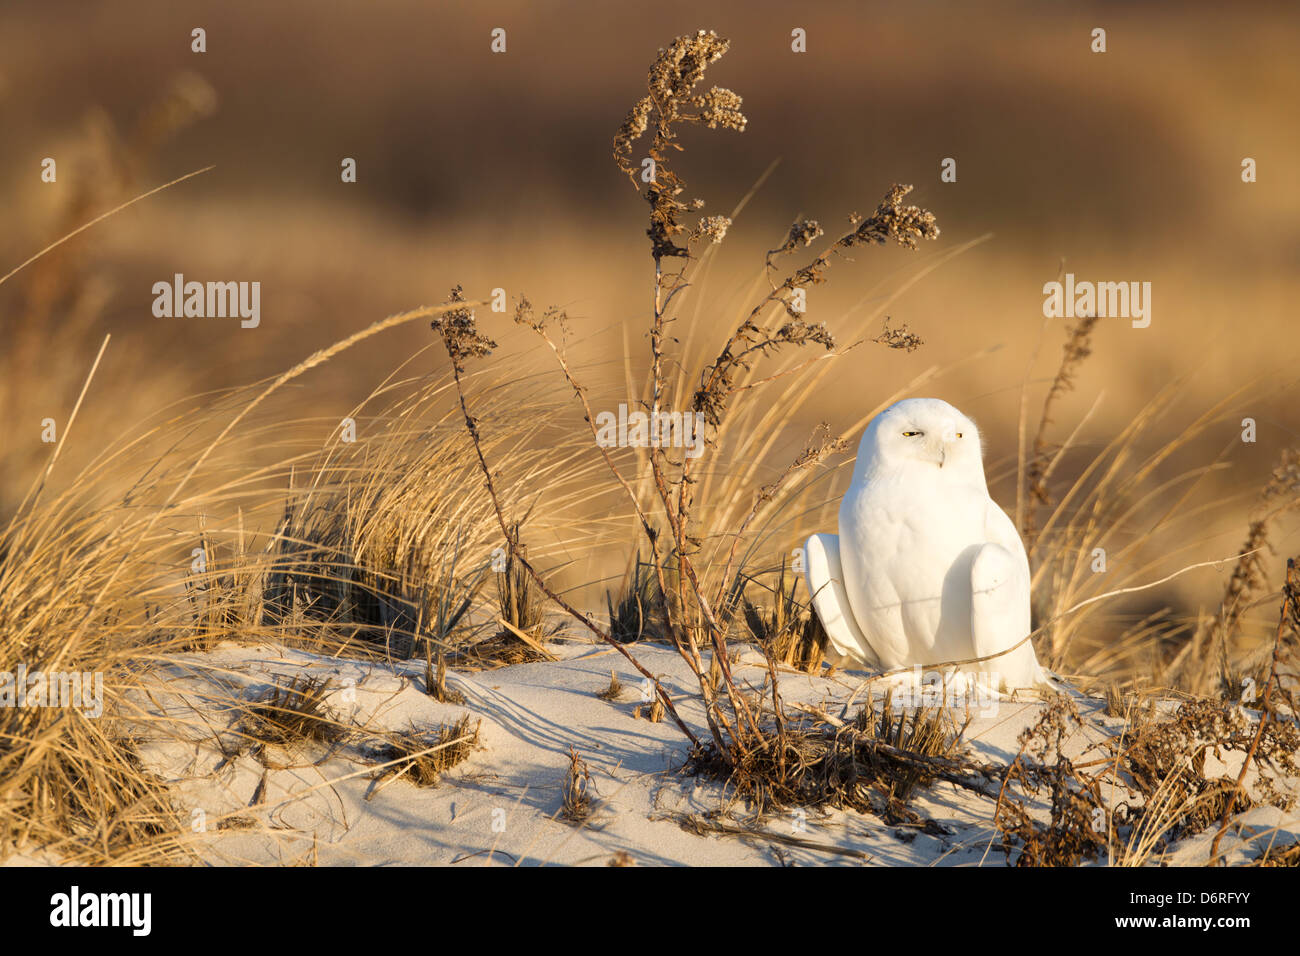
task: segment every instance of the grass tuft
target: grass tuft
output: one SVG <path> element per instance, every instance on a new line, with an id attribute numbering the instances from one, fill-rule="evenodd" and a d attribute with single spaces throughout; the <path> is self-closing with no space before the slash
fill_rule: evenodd
<path id="1" fill-rule="evenodd" d="M 569 766 L 567 771 L 562 795 L 561 816 L 572 823 L 581 823 L 590 817 L 592 810 L 590 773 L 588 765 L 579 755 L 576 748 L 570 746 Z"/>
<path id="2" fill-rule="evenodd" d="M 277 684 L 246 710 L 239 723 L 239 733 L 259 749 L 268 746 L 287 748 L 312 743 L 331 743 L 343 736 L 344 728 L 332 710 L 325 703 L 330 683 L 328 678 L 295 678 L 286 685 Z"/>
<path id="3" fill-rule="evenodd" d="M 412 728 L 405 732 L 395 732 L 384 735 L 377 744 L 369 748 L 369 757 L 387 765 L 376 771 L 376 779 L 395 778 L 405 779 L 420 787 L 437 787 L 444 772 L 467 759 L 479 744 L 479 722 L 470 728 L 471 717 L 467 714 L 454 723 L 440 725 L 431 731 L 423 731 Z"/>

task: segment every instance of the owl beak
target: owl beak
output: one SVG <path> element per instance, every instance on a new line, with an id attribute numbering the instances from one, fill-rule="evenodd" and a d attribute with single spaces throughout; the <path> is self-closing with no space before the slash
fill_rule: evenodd
<path id="1" fill-rule="evenodd" d="M 938 467 L 942 468 L 945 462 L 946 454 L 945 443 L 941 440 L 931 440 L 930 445 L 931 451 L 934 457 L 931 459 Z"/>

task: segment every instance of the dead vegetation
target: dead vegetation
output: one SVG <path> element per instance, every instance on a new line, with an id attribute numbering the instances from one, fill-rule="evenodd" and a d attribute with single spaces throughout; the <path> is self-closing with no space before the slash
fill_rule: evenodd
<path id="1" fill-rule="evenodd" d="M 337 716 L 325 702 L 329 689 L 329 680 L 324 678 L 293 677 L 287 685 L 277 683 L 259 699 L 247 707 L 238 724 L 238 733 L 259 751 L 267 746 L 289 748 L 311 743 L 329 744 L 340 739 L 346 731 Z"/>
<path id="2" fill-rule="evenodd" d="M 733 798 L 761 815 L 793 808 L 841 807 L 874 814 L 885 821 L 941 834 L 944 828 L 911 805 L 918 792 L 940 779 L 986 801 L 1007 860 L 1021 866 L 1075 866 L 1088 861 L 1135 867 L 1156 862 L 1181 840 L 1203 833 L 1217 833 L 1208 862 L 1217 862 L 1229 818 L 1264 803 L 1291 812 L 1297 799 L 1281 782 L 1296 779 L 1300 736 L 1290 694 L 1282 690 L 1283 635 L 1296 633 L 1299 586 L 1293 561 L 1279 620 L 1276 666 L 1253 715 L 1234 700 L 1190 697 L 1163 714 L 1153 699 L 1110 692 L 1102 712 L 1123 718 L 1122 728 L 1082 755 L 1085 721 L 1068 697 L 1057 694 L 1020 737 L 1020 751 L 1008 766 L 972 760 L 960 743 L 965 728 L 955 726 L 953 710 L 898 709 L 887 696 L 879 711 L 865 705 L 851 724 L 820 714 L 820 726 L 792 722 L 770 709 L 773 745 L 757 751 L 738 767 L 706 747 L 696 752 L 687 770 L 724 780 Z M 1241 762 L 1235 776 L 1208 770 L 1211 756 L 1225 767 Z"/>
<path id="3" fill-rule="evenodd" d="M 439 725 L 431 730 L 421 730 L 413 727 L 405 732 L 386 733 L 368 748 L 368 757 L 383 764 L 375 773 L 375 779 L 404 779 L 419 787 L 435 787 L 440 784 L 443 773 L 467 759 L 479 745 L 479 722 L 475 721 L 471 728 L 471 716 L 467 714 L 458 721 Z"/>
<path id="4" fill-rule="evenodd" d="M 816 614 L 797 599 L 800 581 L 798 577 L 787 578 L 787 565 L 782 561 L 774 587 L 767 589 L 770 604 L 761 606 L 752 600 L 753 589 L 743 588 L 744 578 L 740 583 L 743 618 L 751 638 L 764 649 L 774 662 L 808 673 L 817 673 L 821 671 L 827 645 L 827 637 Z"/>
<path id="5" fill-rule="evenodd" d="M 596 695 L 601 699 L 609 701 L 615 701 L 622 694 L 624 687 L 613 670 L 611 668 L 610 681 L 607 687 Z"/>
<path id="6" fill-rule="evenodd" d="M 333 628 L 358 652 L 367 646 L 402 660 L 423 654 L 425 641 L 440 649 L 449 649 L 487 577 L 483 540 L 466 540 L 464 529 L 475 527 L 472 500 L 428 493 L 436 484 L 459 485 L 456 445 L 454 441 L 414 445 L 416 451 L 398 452 L 395 441 L 388 449 L 390 459 L 376 462 L 373 448 L 344 445 L 337 460 L 323 466 L 306 494 L 294 491 L 273 540 L 266 582 L 265 621 L 274 625 L 294 621 L 320 632 Z M 360 473 L 353 462 L 362 455 L 371 459 Z M 333 491 L 314 490 L 333 486 L 345 474 L 352 476 Z"/>
<path id="7" fill-rule="evenodd" d="M 582 823 L 590 817 L 592 810 L 590 771 L 586 761 L 581 758 L 575 748 L 571 746 L 569 754 L 569 765 L 566 775 L 562 794 L 561 817 L 573 823 Z"/>
<path id="8" fill-rule="evenodd" d="M 1294 697 L 1285 685 L 1294 686 L 1295 662 L 1285 651 L 1300 625 L 1300 581 L 1294 560 L 1288 563 L 1270 673 L 1254 717 L 1233 699 L 1189 698 L 1166 717 L 1158 716 L 1153 702 L 1145 707 L 1135 701 L 1117 705 L 1114 694 L 1108 697 L 1108 711 L 1119 711 L 1126 721 L 1119 734 L 1105 741 L 1109 754 L 1095 770 L 1083 770 L 1062 753 L 1063 744 L 1082 720 L 1065 698 L 1058 698 L 1021 737 L 1022 751 L 1006 776 L 1029 798 L 1045 797 L 1050 804 L 1050 821 L 1034 819 L 1027 800 L 998 800 L 997 826 L 1021 847 L 1017 862 L 1028 865 L 1072 865 L 1101 858 L 1123 865 L 1142 865 L 1157 858 L 1178 840 L 1216 828 L 1208 863 L 1219 862 L 1220 844 L 1232 816 L 1264 803 L 1290 811 L 1296 798 L 1278 783 L 1300 773 L 1295 760 L 1300 747 Z M 1226 766 L 1234 757 L 1242 763 L 1236 777 L 1208 772 L 1207 761 L 1211 756 Z M 1130 795 L 1109 807 L 1102 796 L 1116 786 Z"/>
<path id="9" fill-rule="evenodd" d="M 531 636 L 536 640 L 540 639 L 545 621 L 542 599 L 536 584 L 510 552 L 506 552 L 503 559 L 504 566 L 497 576 L 498 601 L 501 611 L 501 619 L 509 625 L 512 630 L 504 632 L 503 637 L 513 637 L 513 631 L 521 631 Z M 519 523 L 514 524 L 514 534 L 519 534 Z"/>
<path id="10" fill-rule="evenodd" d="M 425 675 L 425 688 L 428 695 L 439 702 L 457 705 L 465 703 L 464 695 L 458 691 L 448 688 L 446 680 L 447 668 L 445 656 L 440 650 L 437 656 L 437 666 L 435 671 L 432 661 L 426 656 Z M 431 648 L 425 652 L 431 654 Z"/>
<path id="11" fill-rule="evenodd" d="M 310 644 L 317 649 L 353 646 L 373 656 L 384 651 L 357 637 L 358 624 L 311 608 L 330 575 L 286 565 L 286 524 L 277 527 L 274 514 L 285 510 L 284 484 L 301 464 L 320 455 L 319 436 L 290 451 L 288 460 L 255 467 L 268 423 L 253 414 L 271 403 L 279 389 L 315 366 L 374 334 L 439 312 L 434 308 L 393 316 L 312 355 L 273 381 L 224 395 L 170 419 L 167 429 L 146 421 L 112 444 L 70 481 L 55 485 L 57 453 L 0 531 L 0 651 L 34 671 L 73 672 L 102 680 L 102 715 L 88 720 L 78 707 L 0 707 L 0 855 L 41 847 L 70 862 L 175 862 L 187 853 L 189 834 L 171 810 L 169 788 L 140 765 L 135 740 L 152 719 L 136 699 L 153 663 L 175 653 L 204 651 L 225 640 Z M 252 704 L 233 698 L 229 705 L 248 718 L 243 733 L 256 749 L 330 737 L 334 732 L 323 708 L 324 686 L 302 681 L 275 689 L 269 699 Z M 333 592 L 342 604 L 350 600 L 346 583 Z M 87 392 L 97 363 L 92 363 L 81 395 Z M 320 485 L 302 495 L 328 493 Z M 64 423 L 64 440 L 75 422 Z"/>
<path id="12" fill-rule="evenodd" d="M 1219 826 L 1222 819 L 1256 806 L 1261 799 L 1288 810 L 1294 802 L 1275 787 L 1277 778 L 1295 774 L 1294 756 L 1300 741 L 1295 725 L 1271 725 L 1261 737 L 1262 747 L 1250 748 L 1260 724 L 1245 717 L 1233 705 L 1205 700 L 1188 701 L 1166 719 L 1146 719 L 1107 742 L 1110 756 L 1087 769 L 1060 753 L 1072 730 L 1080 724 L 1079 715 L 1061 697 L 1022 738 L 1022 751 L 1007 775 L 1007 792 L 1000 796 L 996 824 L 1008 839 L 1003 848 L 1020 865 L 1072 866 L 1091 860 L 1136 867 L 1154 861 L 1178 841 Z M 1206 776 L 1207 755 L 1226 760 L 1234 750 L 1256 771 L 1255 798 L 1228 776 Z M 1036 816 L 1034 805 L 1041 801 L 1050 809 L 1046 821 Z M 1116 790 L 1129 796 L 1110 804 L 1104 796 Z M 1008 796 L 1015 787 L 1020 796 Z"/>
<path id="13" fill-rule="evenodd" d="M 543 603 L 535 581 L 527 574 L 513 554 L 507 551 L 501 559 L 502 568 L 496 575 L 497 582 L 498 630 L 488 638 L 466 645 L 461 652 L 462 658 L 484 667 L 500 666 L 537 661 L 554 660 L 553 656 L 544 646 L 545 617 Z M 519 535 L 519 524 L 514 524 L 513 533 Z"/>
<path id="14" fill-rule="evenodd" d="M 723 780 L 733 799 L 762 814 L 797 808 L 839 807 L 874 814 L 889 823 L 913 825 L 938 833 L 943 830 L 908 805 L 917 791 L 942 778 L 987 796 L 998 771 L 962 759 L 964 725 L 956 725 L 952 710 L 945 708 L 895 708 L 887 698 L 879 711 L 865 705 L 851 723 L 835 721 L 827 728 L 776 720 L 767 746 L 757 749 L 737 766 L 706 745 L 693 756 L 686 769 Z"/>
<path id="15" fill-rule="evenodd" d="M 800 610 L 780 571 L 771 602 L 763 607 L 735 583 L 741 544 L 767 505 L 782 498 L 786 481 L 845 447 L 843 438 L 816 436 L 775 482 L 752 493 L 753 507 L 734 514 L 723 547 L 710 547 L 698 524 L 696 462 L 652 442 L 630 479 L 607 449 L 600 449 L 611 478 L 628 495 L 649 550 L 650 579 L 633 578 L 618 606 L 607 598 L 610 627 L 602 628 L 556 593 L 523 557 L 518 530 L 508 527 L 464 384 L 467 359 L 485 357 L 494 346 L 464 309 L 439 328 L 454 371 L 465 422 L 509 547 L 547 595 L 590 633 L 616 647 L 655 686 L 655 702 L 694 745 L 689 768 L 725 779 L 736 794 L 763 811 L 779 807 L 839 805 L 880 813 L 885 819 L 917 823 L 907 797 L 936 776 L 995 800 L 994 819 L 1019 863 L 1041 865 L 1078 862 L 1105 853 L 1133 863 L 1245 800 L 1241 788 L 1210 781 L 1198 792 L 1182 792 L 1170 768 L 1145 766 L 1158 740 L 1193 748 L 1181 735 L 1198 717 L 1189 711 L 1170 723 L 1158 722 L 1136 749 L 1122 748 L 1113 771 L 1136 786 L 1146 801 L 1115 825 L 1100 795 L 1101 777 L 1081 771 L 1061 747 L 1081 720 L 1063 700 L 1053 703 L 1022 741 L 1022 755 L 1007 769 L 972 764 L 957 753 L 960 734 L 932 713 L 820 731 L 790 725 L 777 692 L 775 662 L 816 670 L 823 647 L 821 637 L 801 624 Z M 748 312 L 693 384 L 665 371 L 679 360 L 667 332 L 677 301 L 688 287 L 694 242 L 720 242 L 731 223 L 709 216 L 692 229 L 682 219 L 704 203 L 680 198 L 687 188 L 671 164 L 679 122 L 744 130 L 740 98 L 727 89 L 694 93 L 707 68 L 725 53 L 728 43 L 710 32 L 674 40 L 649 70 L 649 94 L 634 107 L 615 139 L 615 158 L 650 206 L 649 240 L 655 267 L 654 296 L 649 316 L 650 370 L 642 407 L 653 416 L 683 393 L 704 421 L 705 448 L 714 454 L 737 399 L 780 376 L 755 377 L 755 362 L 789 348 L 818 345 L 834 354 L 836 342 L 824 324 L 812 325 L 804 316 L 804 289 L 823 281 L 830 264 L 856 246 L 894 242 L 908 248 L 939 235 L 933 214 L 902 202 L 910 187 L 894 186 L 870 217 L 851 216 L 852 229 L 807 263 L 779 279 L 777 260 L 815 242 L 825 232 L 816 221 L 798 221 L 764 263 L 770 291 Z M 1058 497 L 1051 485 L 1074 441 L 1051 445 L 1045 435 L 1058 401 L 1071 389 L 1089 352 L 1096 319 L 1087 317 L 1069 329 L 1060 367 L 1047 393 L 1030 453 L 1020 461 L 1019 524 L 1030 535 L 1041 655 L 1060 667 L 1093 606 L 1105 597 L 1089 560 L 1128 558 L 1135 544 L 1111 543 L 1137 514 L 1134 491 L 1192 437 L 1222 418 L 1223 405 L 1204 415 L 1170 444 L 1134 467 L 1130 462 L 1137 437 L 1167 408 L 1174 392 L 1167 390 Z M 643 635 L 650 602 L 656 606 L 665 639 L 681 654 L 697 678 L 710 736 L 699 740 L 678 715 L 668 694 L 624 647 L 629 635 Z M 769 661 L 771 706 L 739 684 L 732 675 L 728 636 L 738 613 Z M 539 318 L 523 298 L 515 316 L 551 349 L 596 438 L 594 410 L 553 329 L 565 330 L 567 317 L 554 308 Z M 642 189 L 633 157 L 635 141 L 652 130 L 647 161 L 654 175 Z M 909 330 L 887 326 L 878 343 L 907 350 L 921 344 Z M 1115 835 L 1125 825 L 1137 846 L 1121 848 Z M 1108 705 L 1130 714 L 1117 688 Z"/>
<path id="16" fill-rule="evenodd" d="M 1036 650 L 1049 666 L 1089 680 L 1096 674 L 1130 691 L 1140 686 L 1166 687 L 1197 696 L 1236 700 L 1246 686 L 1263 687 L 1272 643 L 1265 622 L 1247 618 L 1252 608 L 1271 605 L 1266 569 L 1270 530 L 1300 505 L 1300 453 L 1287 447 L 1257 497 L 1244 541 L 1234 558 L 1230 575 L 1212 613 L 1173 614 L 1169 608 L 1148 610 L 1138 617 L 1105 614 L 1110 598 L 1145 590 L 1189 571 L 1223 562 L 1203 561 L 1187 565 L 1162 578 L 1155 574 L 1166 554 L 1183 554 L 1198 544 L 1191 539 L 1207 512 L 1222 503 L 1211 495 L 1196 501 L 1240 438 L 1236 407 L 1254 388 L 1248 384 L 1209 406 L 1190 422 L 1167 425 L 1174 437 L 1150 451 L 1139 450 L 1139 440 L 1172 412 L 1191 379 L 1182 375 L 1160 390 L 1134 418 L 1092 456 L 1083 455 L 1083 430 L 1096 404 L 1061 442 L 1048 436 L 1064 397 L 1075 390 L 1093 350 L 1096 316 L 1084 316 L 1066 328 L 1060 361 L 1048 388 L 1032 441 L 1027 436 L 1028 389 L 1022 393 L 1021 454 L 1016 461 L 1017 516 L 1031 560 Z M 1213 461 L 1172 470 L 1194 440 L 1226 431 L 1234 438 Z"/>
<path id="17" fill-rule="evenodd" d="M 1272 846 L 1261 852 L 1255 862 L 1257 866 L 1272 867 L 1295 867 L 1300 866 L 1300 843 L 1290 843 L 1277 846 Z"/>
<path id="18" fill-rule="evenodd" d="M 657 582 L 652 567 L 643 562 L 639 551 L 633 564 L 629 565 L 617 601 L 608 590 L 605 597 L 608 610 L 609 632 L 612 639 L 620 643 L 633 643 L 641 639 L 660 640 L 666 638 L 667 628 L 660 611 L 664 599 L 656 592 Z"/>
<path id="19" fill-rule="evenodd" d="M 844 448 L 844 439 L 818 433 L 775 481 L 754 490 L 750 511 L 728 529 L 730 542 L 710 555 L 698 533 L 695 495 L 702 458 L 672 455 L 663 441 L 651 442 L 644 457 L 646 468 L 630 480 L 600 438 L 588 392 L 571 367 L 563 343 L 568 317 L 554 307 L 539 317 L 525 297 L 519 300 L 514 321 L 532 330 L 552 352 L 580 407 L 613 484 L 623 491 L 644 537 L 653 584 L 642 587 L 636 579 L 618 610 L 609 600 L 610 626 L 605 629 L 561 595 L 526 558 L 518 527 L 512 527 L 495 480 L 479 419 L 472 414 L 466 384 L 468 361 L 489 355 L 496 343 L 480 329 L 472 310 L 458 306 L 459 292 L 453 289 L 451 310 L 432 324 L 449 358 L 467 432 L 509 551 L 547 597 L 589 633 L 614 647 L 650 682 L 655 694 L 648 716 L 670 718 L 697 749 L 707 748 L 716 760 L 739 769 L 777 748 L 732 675 L 727 639 L 739 603 L 729 598 L 740 544 L 765 508 L 780 499 L 789 481 Z M 764 261 L 769 290 L 747 311 L 712 359 L 701 365 L 697 382 L 673 381 L 668 369 L 680 363 L 667 330 L 699 249 L 722 241 L 731 222 L 727 217 L 708 216 L 689 226 L 683 217 L 704 207 L 703 200 L 682 198 L 687 186 L 674 166 L 681 149 L 677 129 L 687 124 L 744 131 L 741 97 L 724 87 L 695 92 L 709 67 L 726 53 L 729 42 L 708 30 L 675 39 L 654 61 L 647 76 L 648 94 L 636 103 L 614 137 L 614 159 L 649 205 L 649 237 L 655 284 L 648 314 L 649 370 L 644 410 L 656 420 L 679 394 L 706 425 L 695 434 L 713 452 L 734 401 L 767 381 L 753 378 L 758 360 L 812 344 L 833 352 L 836 342 L 824 323 L 811 324 L 805 317 L 807 288 L 825 281 L 830 266 L 854 247 L 895 243 L 909 249 L 940 234 L 933 213 L 901 202 L 912 187 L 893 185 L 871 216 L 850 215 L 850 229 L 806 263 L 781 276 L 778 260 L 807 247 L 825 232 L 815 221 L 800 221 Z M 653 601 L 665 637 L 695 674 L 709 730 L 708 743 L 702 742 L 680 716 L 669 694 L 626 647 L 627 636 L 645 632 L 645 601 Z M 635 143 L 649 133 L 647 166 L 633 161 Z M 637 176 L 642 167 L 653 170 L 643 183 Z M 639 494 L 633 483 L 650 490 Z"/>

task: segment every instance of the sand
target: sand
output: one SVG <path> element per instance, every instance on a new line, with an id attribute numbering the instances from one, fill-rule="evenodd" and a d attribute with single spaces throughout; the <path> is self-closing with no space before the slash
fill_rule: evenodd
<path id="1" fill-rule="evenodd" d="M 397 865 L 823 865 L 1007 865 L 1007 856 L 991 823 L 992 802 L 939 781 L 915 797 L 912 807 L 938 826 L 891 825 L 876 816 L 841 810 L 796 810 L 757 819 L 719 782 L 681 774 L 689 744 L 671 720 L 647 721 L 640 676 L 611 648 L 560 642 L 549 647 L 558 660 L 447 675 L 447 686 L 465 695 L 464 705 L 441 704 L 424 693 L 424 662 L 357 661 L 273 646 L 222 645 L 208 653 L 178 656 L 157 672 L 138 703 L 156 718 L 164 713 L 178 720 L 141 722 L 141 755 L 149 769 L 168 780 L 199 859 L 212 864 Z M 330 678 L 327 703 L 353 732 L 344 741 L 228 756 L 238 738 L 229 731 L 239 716 L 232 704 L 301 676 Z M 480 727 L 480 747 L 432 787 L 418 787 L 404 778 L 376 778 L 370 745 L 381 733 L 451 723 L 467 713 Z M 869 696 L 880 706 L 883 690 L 852 670 L 817 677 L 788 670 L 780 674 L 780 692 L 792 713 L 851 717 Z M 1048 706 L 1039 698 L 985 702 L 964 735 L 975 757 L 1005 765 L 1019 752 L 1018 737 Z M 1269 840 L 1284 844 L 1300 839 L 1300 817 L 1263 806 L 1237 819 L 1224 841 L 1230 863 L 1248 860 Z M 664 682 L 687 723 L 702 737 L 707 733 L 689 669 L 671 648 L 640 643 L 633 653 Z M 1066 688 L 1084 721 L 1065 747 L 1072 759 L 1105 753 L 1096 746 L 1121 728 L 1122 720 L 1105 716 L 1103 701 Z M 592 813 L 578 825 L 560 815 L 571 746 L 589 766 Z M 1214 828 L 1169 849 L 1166 862 L 1197 863 L 1207 858 Z M 766 671 L 760 656 L 749 650 L 736 663 L 737 679 L 761 687 Z M 727 827 L 758 829 L 758 834 L 694 832 L 682 822 L 710 814 Z M 609 685 L 611 668 L 625 688 L 613 702 L 597 696 Z M 1130 795 L 1115 791 L 1106 800 L 1117 803 Z M 1205 772 L 1232 770 L 1230 753 L 1225 765 Z"/>

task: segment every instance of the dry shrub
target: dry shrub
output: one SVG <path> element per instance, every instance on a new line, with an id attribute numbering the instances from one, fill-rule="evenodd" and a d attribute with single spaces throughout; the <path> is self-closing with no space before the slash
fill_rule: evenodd
<path id="1" fill-rule="evenodd" d="M 260 752 L 266 746 L 290 748 L 309 743 L 331 743 L 340 739 L 345 731 L 337 716 L 325 703 L 330 683 L 328 678 L 293 677 L 287 685 L 276 684 L 252 705 L 248 706 L 238 725 L 239 734 Z"/>
<path id="2" fill-rule="evenodd" d="M 575 747 L 570 746 L 569 765 L 566 773 L 562 796 L 561 816 L 572 823 L 581 823 L 589 817 L 592 811 L 590 788 L 591 784 L 589 768 L 587 764 L 579 755 Z"/>
<path id="3" fill-rule="evenodd" d="M 879 713 L 864 705 L 853 722 L 855 730 L 900 752 L 921 757 L 939 758 L 950 762 L 959 759 L 962 747 L 962 740 L 970 721 L 969 717 L 958 727 L 952 709 L 919 707 L 911 710 L 893 707 L 892 692 L 887 694 Z M 899 771 L 888 783 L 887 797 L 891 805 L 905 805 L 918 786 L 928 785 L 934 776 L 923 764 L 901 765 Z"/>
<path id="4" fill-rule="evenodd" d="M 1255 864 L 1259 866 L 1272 867 L 1300 867 L 1300 843 L 1289 843 L 1276 846 L 1271 846 L 1266 849 L 1257 857 Z"/>
<path id="5" fill-rule="evenodd" d="M 1010 841 L 1003 844 L 1009 859 L 1017 842 L 1020 850 L 1016 862 L 1020 866 L 1075 865 L 1086 859 L 1093 860 L 1108 847 L 1109 819 L 1097 780 L 1080 773 L 1062 751 L 1074 732 L 1082 727 L 1082 721 L 1069 699 L 1059 695 L 1051 701 L 1035 723 L 1020 734 L 1021 753 L 1006 774 L 995 811 L 994 824 Z M 1032 813 L 1030 803 L 1045 794 L 1050 802 L 1049 822 L 1041 823 Z M 1018 784 L 1025 797 L 1017 801 L 1005 788 Z"/>
<path id="6" fill-rule="evenodd" d="M 1285 651 L 1300 622 L 1300 573 L 1294 561 L 1289 561 L 1270 668 L 1259 704 L 1259 716 L 1252 720 L 1238 702 L 1203 698 L 1187 698 L 1166 719 L 1159 716 L 1152 700 L 1146 708 L 1135 695 L 1125 699 L 1114 689 L 1107 696 L 1107 712 L 1126 717 L 1122 731 L 1105 742 L 1112 756 L 1089 763 L 1099 768 L 1091 771 L 1075 765 L 1063 752 L 1065 743 L 1082 722 L 1069 698 L 1057 696 L 1020 738 L 1021 751 L 1004 776 L 995 811 L 995 823 L 1009 840 L 1004 846 L 1009 858 L 1017 844 L 1019 865 L 1074 865 L 1102 857 L 1126 866 L 1144 865 L 1178 840 L 1218 827 L 1209 858 L 1217 862 L 1219 845 L 1232 816 L 1263 803 L 1290 810 L 1296 799 L 1280 782 L 1300 775 L 1296 760 L 1300 739 L 1292 695 L 1283 688 Z M 1243 757 L 1237 778 L 1206 776 L 1207 755 L 1226 762 L 1231 751 Z M 1133 799 L 1107 807 L 1102 794 L 1126 789 Z M 1050 819 L 1044 823 L 1033 812 L 1032 803 L 1045 797 L 1050 805 Z M 1249 770 L 1256 772 L 1251 790 L 1244 786 Z"/>
<path id="7" fill-rule="evenodd" d="M 707 745 L 693 754 L 686 770 L 724 780 L 736 800 L 744 801 L 760 813 L 795 808 L 838 807 L 873 813 L 892 824 L 905 823 L 933 830 L 936 826 L 907 805 L 918 790 L 941 778 L 988 795 L 988 781 L 995 776 L 993 771 L 961 759 L 963 726 L 958 726 L 951 711 L 944 708 L 894 709 L 888 697 L 879 713 L 865 705 L 852 723 L 821 729 L 779 723 L 762 748 L 756 748 L 738 765 Z"/>
<path id="8" fill-rule="evenodd" d="M 1295 802 L 1277 786 L 1279 779 L 1297 775 L 1295 756 L 1300 746 L 1300 730 L 1294 723 L 1252 722 L 1235 704 L 1205 699 L 1189 699 L 1165 720 L 1133 707 L 1138 719 L 1106 743 L 1114 755 L 1091 773 L 1077 766 L 1060 751 L 1082 721 L 1067 697 L 1057 697 L 1021 736 L 1022 752 L 1006 773 L 1003 792 L 999 795 L 995 823 L 1010 841 L 1003 845 L 1009 859 L 1017 846 L 1016 865 L 1071 866 L 1104 858 L 1126 866 L 1143 865 L 1179 840 L 1197 834 L 1265 801 L 1285 809 Z M 1258 775 L 1254 788 L 1257 799 L 1230 777 L 1206 777 L 1205 764 L 1208 753 L 1225 760 L 1228 750 L 1247 755 Z M 1132 792 L 1135 799 L 1108 807 L 1102 796 L 1118 788 Z M 1032 802 L 1046 798 L 1051 809 L 1048 821 L 1042 821 L 1033 813 Z"/>
<path id="9" fill-rule="evenodd" d="M 408 731 L 385 734 L 378 743 L 368 748 L 368 756 L 387 765 L 376 771 L 375 779 L 394 777 L 407 779 L 419 787 L 435 787 L 439 785 L 442 773 L 467 759 L 478 746 L 480 722 L 470 727 L 470 716 L 467 714 L 454 723 L 442 724 L 430 731 L 422 731 L 412 727 Z"/>

